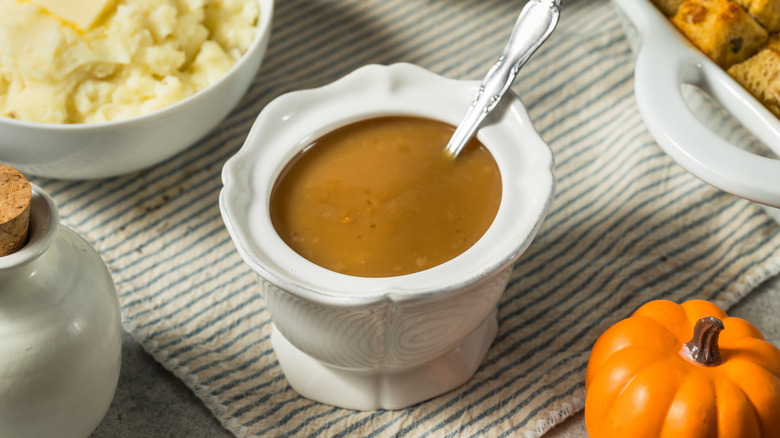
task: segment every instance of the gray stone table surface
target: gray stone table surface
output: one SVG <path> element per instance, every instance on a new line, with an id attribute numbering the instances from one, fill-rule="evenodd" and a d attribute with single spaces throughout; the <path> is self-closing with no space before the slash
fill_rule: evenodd
<path id="1" fill-rule="evenodd" d="M 106 416 L 90 438 L 154 437 L 225 438 L 232 436 L 185 385 L 171 373 L 166 370 L 141 348 L 129 335 L 125 334 L 123 342 L 123 360 L 118 388 L 112 404 Z M 769 341 L 780 347 L 780 278 L 774 278 L 759 287 L 729 311 L 730 315 L 744 318 L 756 325 Z M 550 438 L 570 438 L 587 436 L 581 411 L 545 435 Z"/>

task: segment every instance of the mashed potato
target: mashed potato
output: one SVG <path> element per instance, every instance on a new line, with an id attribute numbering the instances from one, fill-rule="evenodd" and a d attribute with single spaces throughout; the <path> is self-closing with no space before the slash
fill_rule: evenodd
<path id="1" fill-rule="evenodd" d="M 115 120 L 143 114 L 166 106 L 188 96 L 209 85 L 228 71 L 247 49 L 255 37 L 259 7 L 256 0 L 118 0 L 108 15 L 89 30 L 82 33 L 31 3 L 19 0 L 0 0 L 0 115 L 22 120 L 55 123 L 79 123 Z"/>

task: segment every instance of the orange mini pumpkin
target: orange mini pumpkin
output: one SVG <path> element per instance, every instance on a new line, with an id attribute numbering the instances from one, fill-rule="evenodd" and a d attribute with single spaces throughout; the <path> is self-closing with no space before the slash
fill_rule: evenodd
<path id="1" fill-rule="evenodd" d="M 637 438 L 641 437 L 720 438 L 780 437 L 780 350 L 765 340 L 759 330 L 743 319 L 728 316 L 717 305 L 701 300 L 689 301 L 681 305 L 669 301 L 659 300 L 642 305 L 632 316 L 617 323 L 602 334 L 593 347 L 587 367 L 585 417 L 586 427 L 591 438 Z"/>

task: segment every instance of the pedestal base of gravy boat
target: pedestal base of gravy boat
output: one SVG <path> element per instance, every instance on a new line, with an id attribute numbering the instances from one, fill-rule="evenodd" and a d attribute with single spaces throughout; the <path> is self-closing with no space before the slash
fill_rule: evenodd
<path id="1" fill-rule="evenodd" d="M 473 376 L 485 356 L 497 333 L 497 313 L 495 309 L 481 324 L 453 349 L 430 361 L 405 371 L 384 373 L 370 373 L 340 369 L 323 364 L 295 347 L 274 326 L 271 336 L 274 351 L 289 383 L 298 394 L 315 401 L 348 409 L 366 410 L 387 409 L 402 409 L 447 392 L 463 384 Z"/>

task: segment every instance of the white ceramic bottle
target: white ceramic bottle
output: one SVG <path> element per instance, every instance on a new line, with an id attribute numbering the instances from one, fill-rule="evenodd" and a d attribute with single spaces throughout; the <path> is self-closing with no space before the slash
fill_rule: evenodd
<path id="1" fill-rule="evenodd" d="M 98 425 L 107 411 L 116 390 L 121 362 L 121 320 L 114 284 L 105 264 L 97 253 L 83 238 L 59 223 L 59 216 L 51 197 L 33 184 L 30 208 L 29 236 L 26 245 L 14 253 L 0 257 L 0 437 L 24 438 L 30 437 L 86 438 Z"/>

